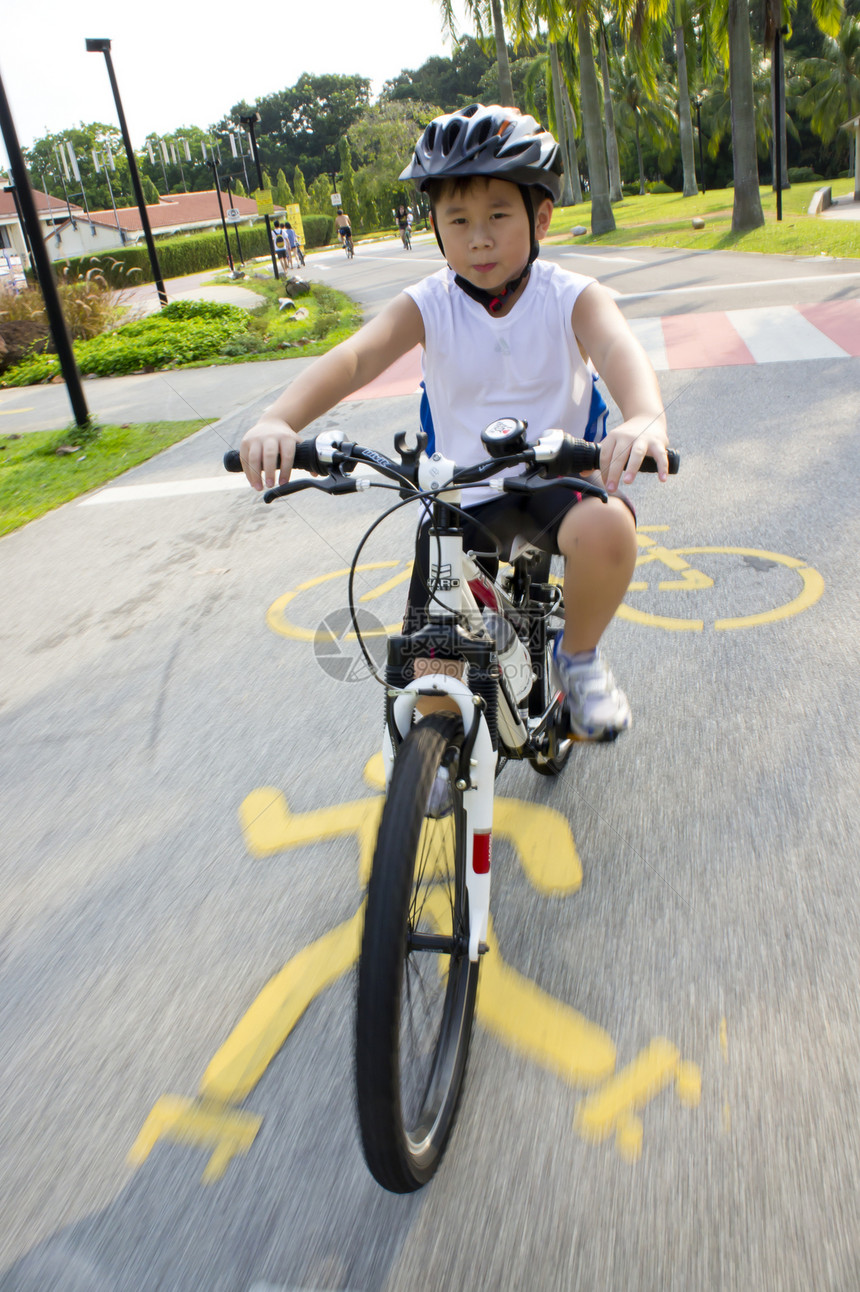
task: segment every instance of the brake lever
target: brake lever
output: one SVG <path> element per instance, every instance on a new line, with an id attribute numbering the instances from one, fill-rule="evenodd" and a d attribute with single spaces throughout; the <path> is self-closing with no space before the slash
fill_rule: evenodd
<path id="1" fill-rule="evenodd" d="M 608 503 L 609 497 L 605 489 L 580 476 L 566 476 L 541 479 L 527 476 L 523 477 L 517 476 L 505 478 L 502 482 L 504 492 L 530 494 L 559 485 L 573 489 L 582 494 L 598 497 L 603 503 Z"/>
<path id="2" fill-rule="evenodd" d="M 264 502 L 268 504 L 279 498 L 287 496 L 308 488 L 320 490 L 332 495 L 352 493 L 367 487 L 368 482 L 345 476 L 338 470 L 332 470 L 327 477 L 311 479 L 305 478 L 280 485 L 265 492 L 263 496 Z"/>

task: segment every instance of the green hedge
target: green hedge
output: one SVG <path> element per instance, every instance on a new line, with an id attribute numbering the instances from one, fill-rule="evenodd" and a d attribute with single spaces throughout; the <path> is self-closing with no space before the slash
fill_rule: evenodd
<path id="1" fill-rule="evenodd" d="M 334 216 L 322 214 L 310 214 L 303 217 L 303 226 L 305 237 L 305 246 L 308 248 L 324 246 L 328 245 L 332 240 L 334 227 Z"/>
<path id="2" fill-rule="evenodd" d="M 219 229 L 191 235 L 179 235 L 162 240 L 156 239 L 156 249 L 163 278 L 173 278 L 224 266 L 227 262 L 223 231 Z M 57 263 L 57 272 L 61 273 L 65 264 L 72 277 L 77 277 L 96 267 L 114 287 L 122 287 L 154 280 L 146 244 L 142 239 L 139 244 L 116 249 L 101 255 L 88 255 Z M 239 225 L 239 236 L 244 258 L 250 258 L 270 254 L 265 222 L 261 221 L 251 227 Z M 236 257 L 235 233 L 231 230 L 229 236 L 231 254 Z"/>

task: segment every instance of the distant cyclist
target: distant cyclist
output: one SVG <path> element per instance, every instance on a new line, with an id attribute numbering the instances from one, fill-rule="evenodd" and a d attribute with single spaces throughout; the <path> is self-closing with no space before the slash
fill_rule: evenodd
<path id="1" fill-rule="evenodd" d="M 352 250 L 352 238 L 350 217 L 345 213 L 341 207 L 338 207 L 335 222 L 335 226 L 339 236 L 344 246 L 348 252 Z"/>
<path id="2" fill-rule="evenodd" d="M 396 220 L 403 245 L 408 249 L 411 243 L 411 228 L 410 213 L 407 207 L 402 203 L 398 208 L 396 214 Z"/>

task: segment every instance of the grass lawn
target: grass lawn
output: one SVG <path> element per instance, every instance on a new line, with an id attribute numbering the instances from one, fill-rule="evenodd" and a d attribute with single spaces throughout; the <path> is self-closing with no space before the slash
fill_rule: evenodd
<path id="1" fill-rule="evenodd" d="M 35 432 L 20 436 L 0 436 L 0 535 L 7 533 L 41 516 L 50 510 L 112 479 L 208 424 L 206 420 L 101 426 L 88 430 L 72 427 L 64 431 Z"/>
<path id="2" fill-rule="evenodd" d="M 783 220 L 776 221 L 776 195 L 768 185 L 760 188 L 765 223 L 761 228 L 746 234 L 733 234 L 731 228 L 733 193 L 729 188 L 687 198 L 675 193 L 627 197 L 612 207 L 616 231 L 594 237 L 590 232 L 573 238 L 570 231 L 576 225 L 590 227 L 590 202 L 554 210 L 548 241 L 603 246 L 646 246 L 806 256 L 828 255 L 833 257 L 860 258 L 860 221 L 826 219 L 806 214 L 810 200 L 821 183 L 807 183 L 793 186 L 782 194 Z M 834 198 L 853 193 L 853 179 L 834 180 L 831 185 Z M 705 219 L 705 229 L 693 230 L 691 222 L 696 215 Z"/>

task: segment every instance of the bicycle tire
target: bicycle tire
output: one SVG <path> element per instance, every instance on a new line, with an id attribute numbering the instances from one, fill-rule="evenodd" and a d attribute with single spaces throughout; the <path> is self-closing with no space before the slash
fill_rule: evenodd
<path id="1" fill-rule="evenodd" d="M 427 1183 L 437 1169 L 455 1119 L 464 1080 L 475 1006 L 479 965 L 468 960 L 468 921 L 466 887 L 466 832 L 461 793 L 452 784 L 453 812 L 438 821 L 425 815 L 437 770 L 459 750 L 464 736 L 460 717 L 439 714 L 426 717 L 410 732 L 398 751 L 380 824 L 369 884 L 358 972 L 355 1043 L 356 1091 L 361 1141 L 367 1165 L 379 1184 L 393 1193 L 410 1193 Z M 441 935 L 451 943 L 446 950 L 417 949 L 409 944 L 415 933 Z"/>

